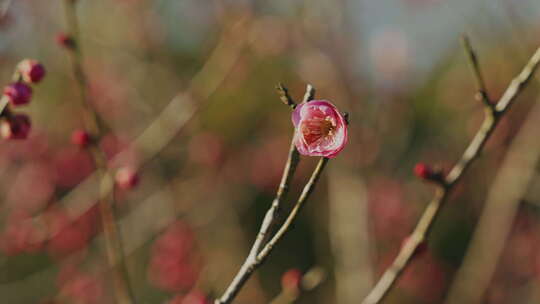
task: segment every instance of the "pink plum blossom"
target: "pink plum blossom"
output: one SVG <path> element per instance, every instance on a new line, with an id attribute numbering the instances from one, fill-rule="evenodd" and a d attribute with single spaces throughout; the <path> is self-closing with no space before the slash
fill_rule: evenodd
<path id="1" fill-rule="evenodd" d="M 293 268 L 288 270 L 284 273 L 283 274 L 281 278 L 281 283 L 282 289 L 288 292 L 293 294 L 297 294 L 300 292 L 302 279 L 303 275 L 301 271 L 299 269 Z"/>
<path id="2" fill-rule="evenodd" d="M 310 156 L 321 156 L 329 158 L 335 157 L 344 147 L 347 142 L 347 124 L 344 118 L 333 104 L 325 100 L 314 100 L 307 103 L 298 104 L 292 115 L 292 120 L 296 130 L 294 140 L 296 147 L 300 154 Z"/>

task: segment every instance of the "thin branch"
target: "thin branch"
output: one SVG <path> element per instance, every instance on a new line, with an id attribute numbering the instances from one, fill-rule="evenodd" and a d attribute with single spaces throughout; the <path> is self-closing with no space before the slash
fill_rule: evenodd
<path id="1" fill-rule="evenodd" d="M 502 160 L 488 192 L 483 208 L 468 246 L 467 252 L 454 276 L 453 281 L 446 294 L 444 304 L 450 304 L 465 303 L 470 304 L 485 303 L 485 293 L 492 280 L 502 253 L 510 237 L 512 228 L 518 212 L 529 189 L 534 186 L 537 165 L 540 159 L 540 142 L 536 140 L 538 130 L 540 126 L 540 96 L 539 96 L 518 131 L 514 136 L 505 156 Z M 533 301 L 524 303 L 532 303 L 539 301 Z"/>
<path id="2" fill-rule="evenodd" d="M 116 221 L 113 208 L 114 202 L 114 195 L 111 190 L 114 189 L 114 179 L 107 166 L 107 158 L 105 153 L 98 145 L 94 143 L 89 148 L 94 164 L 98 170 L 101 181 L 99 188 L 99 197 L 98 204 L 105 238 L 107 258 L 109 264 L 113 270 L 115 294 L 118 303 L 125 304 L 135 303 L 133 293 L 129 286 L 128 279 L 127 268 L 125 264 L 120 235 Z M 80 47 L 78 18 L 76 11 L 76 1 L 64 0 L 64 11 L 68 29 L 71 38 L 74 42 L 75 47 L 69 49 L 73 73 L 79 88 L 81 100 L 84 107 L 83 116 L 83 122 L 86 129 L 95 139 L 99 138 L 103 135 L 98 115 L 91 103 L 88 96 L 88 80 L 82 65 L 83 61 L 83 56 Z"/>
<path id="3" fill-rule="evenodd" d="M 292 178 L 299 162 L 299 154 L 294 144 L 294 134 L 289 151 L 289 156 L 285 166 L 281 181 L 274 199 L 270 208 L 266 213 L 254 243 L 246 259 L 238 272 L 220 299 L 215 301 L 216 304 L 222 304 L 229 303 L 235 298 L 237 294 L 250 277 L 254 271 L 261 262 L 260 257 L 261 248 L 276 220 L 280 211 L 281 202 L 288 192 Z M 287 89 L 280 83 L 277 88 L 281 100 L 287 105 L 294 109 L 296 104 L 289 94 Z M 313 98 L 315 91 L 311 85 L 308 85 L 306 91 L 303 102 L 307 102 Z M 268 244 L 266 244 L 262 250 L 264 251 Z"/>
<path id="4" fill-rule="evenodd" d="M 314 99 L 316 90 L 315 89 L 311 84 L 307 84 L 306 92 L 303 99 L 303 102 L 307 102 Z"/>
<path id="5" fill-rule="evenodd" d="M 292 108 L 290 109 L 295 109 L 296 105 L 297 105 L 291 97 L 288 92 L 288 89 L 284 87 L 280 82 L 276 87 L 276 91 L 277 89 L 279 96 L 280 94 L 280 98 L 284 104 L 285 104 Z"/>
<path id="6" fill-rule="evenodd" d="M 499 101 L 495 105 L 485 104 L 486 110 L 486 116 L 482 125 L 468 146 L 461 158 L 446 177 L 443 184 L 439 186 L 432 201 L 428 204 L 417 225 L 409 238 L 409 241 L 404 244 L 393 263 L 385 272 L 365 299 L 363 300 L 362 304 L 375 304 L 380 302 L 389 292 L 405 268 L 406 268 L 418 246 L 423 242 L 430 231 L 432 226 L 449 194 L 457 183 L 459 182 L 470 165 L 480 154 L 486 142 L 489 138 L 498 124 L 501 118 L 523 90 L 539 66 L 540 60 L 540 48 L 538 48 L 527 64 L 518 76 L 514 78 Z"/>
<path id="7" fill-rule="evenodd" d="M 257 257 L 257 266 L 261 263 L 266 259 L 273 248 L 281 239 L 288 230 L 298 214 L 301 209 L 313 191 L 329 159 L 324 157 L 322 157 L 318 163 L 310 179 L 304 188 L 302 192 L 300 197 L 291 211 L 288 217 L 280 228 L 275 234 L 272 238 L 263 248 Z"/>
<path id="8" fill-rule="evenodd" d="M 265 240 L 270 229 L 278 216 L 282 199 L 285 198 L 288 192 L 295 172 L 300 160 L 299 154 L 293 141 L 291 141 L 288 159 L 285 166 L 282 178 L 275 197 L 270 208 L 267 212 L 264 218 L 259 232 L 249 255 L 249 259 L 254 259 L 259 252 L 262 245 Z"/>
<path id="9" fill-rule="evenodd" d="M 479 97 L 485 105 L 492 105 L 491 100 L 487 92 L 487 88 L 481 70 L 478 58 L 473 48 L 467 35 L 462 35 L 462 43 L 465 51 L 467 55 L 474 74 L 477 85 Z"/>

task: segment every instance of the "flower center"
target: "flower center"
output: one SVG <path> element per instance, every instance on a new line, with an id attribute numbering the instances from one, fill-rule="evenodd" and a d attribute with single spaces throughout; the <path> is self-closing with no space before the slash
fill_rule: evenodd
<path id="1" fill-rule="evenodd" d="M 301 126 L 301 131 L 305 140 L 309 144 L 313 143 L 319 140 L 333 135 L 336 128 L 335 124 L 330 117 L 315 117 L 309 120 L 305 120 Z"/>

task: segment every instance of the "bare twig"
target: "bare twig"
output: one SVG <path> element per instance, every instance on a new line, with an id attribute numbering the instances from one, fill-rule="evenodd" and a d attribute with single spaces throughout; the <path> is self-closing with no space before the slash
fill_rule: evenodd
<path id="1" fill-rule="evenodd" d="M 300 197 L 291 211 L 288 217 L 280 228 L 275 234 L 270 241 L 266 244 L 258 255 L 257 258 L 259 264 L 263 262 L 267 257 L 273 248 L 288 230 L 303 206 L 312 192 L 321 175 L 321 174 L 329 159 L 324 157 L 322 157 L 318 163 L 310 179 L 304 188 L 302 192 Z"/>
<path id="2" fill-rule="evenodd" d="M 498 124 L 501 118 L 506 112 L 525 87 L 538 67 L 540 62 L 540 47 L 534 54 L 519 75 L 513 79 L 511 83 L 501 98 L 496 104 L 484 103 L 486 110 L 486 116 L 483 123 L 460 159 L 445 178 L 444 182 L 438 187 L 434 197 L 426 208 L 413 232 L 409 237 L 409 241 L 404 244 L 391 266 L 387 269 L 378 282 L 368 295 L 362 302 L 364 304 L 373 304 L 378 303 L 387 295 L 398 278 L 410 261 L 416 249 L 426 238 L 443 204 L 454 187 L 459 182 L 463 175 L 470 165 L 480 154 L 486 142 Z"/>
<path id="3" fill-rule="evenodd" d="M 474 50 L 467 35 L 463 35 L 462 40 L 463 46 L 473 70 L 473 71 L 477 85 L 478 91 L 478 98 L 482 100 L 484 104 L 489 105 L 491 104 L 491 100 L 488 94 L 484 79 L 481 70 L 479 61 L 475 51 Z"/>
<path id="4" fill-rule="evenodd" d="M 306 185 L 302 194 L 286 220 L 268 243 L 262 246 L 271 228 L 274 224 L 278 215 L 281 201 L 287 193 L 299 160 L 299 154 L 295 147 L 294 142 L 291 142 L 289 153 L 289 157 L 286 163 L 280 185 L 275 198 L 265 216 L 255 241 L 245 261 L 227 289 L 221 297 L 214 302 L 220 304 L 230 303 L 250 277 L 257 267 L 266 259 L 273 247 L 281 238 L 294 220 L 299 211 L 311 193 L 328 159 L 322 158 L 320 163 L 316 168 L 310 180 Z M 277 87 L 280 97 L 284 103 L 294 109 L 297 105 L 289 95 L 286 88 L 279 84 Z M 315 91 L 311 85 L 308 85 L 306 91 L 303 102 L 307 102 L 313 98 Z"/>
<path id="5" fill-rule="evenodd" d="M 284 87 L 280 82 L 276 87 L 276 91 L 277 90 L 283 103 L 287 105 L 293 109 L 295 108 L 297 104 L 295 103 L 291 97 L 288 92 L 288 89 Z"/>
<path id="6" fill-rule="evenodd" d="M 115 294 L 118 303 L 127 304 L 135 302 L 132 290 L 129 287 L 127 270 L 124 260 L 124 256 L 120 236 L 114 214 L 113 206 L 114 204 L 114 195 L 112 191 L 114 188 L 114 179 L 107 166 L 107 158 L 103 150 L 94 142 L 89 148 L 95 165 L 101 180 L 99 187 L 99 196 L 98 205 L 101 217 L 105 240 L 107 257 L 109 264 L 113 270 Z M 88 81 L 82 65 L 83 57 L 80 47 L 78 19 L 76 11 L 76 1 L 64 0 L 64 11 L 67 24 L 71 39 L 75 42 L 75 47 L 70 49 L 71 62 L 73 73 L 79 87 L 81 100 L 85 109 L 83 112 L 83 120 L 86 130 L 96 139 L 102 137 L 102 133 L 98 115 L 91 103 L 88 96 Z"/>
<path id="7" fill-rule="evenodd" d="M 540 142 L 536 140 L 538 130 L 540 126 L 540 101 L 537 97 L 536 103 L 529 112 L 519 131 L 514 137 L 499 168 L 486 198 L 485 203 L 474 232 L 466 254 L 460 266 L 455 275 L 444 302 L 448 304 L 464 303 L 471 304 L 482 303 L 486 292 L 493 278 L 497 265 L 509 236 L 520 205 L 529 189 L 534 188 L 533 182 L 538 162 L 540 158 Z"/>

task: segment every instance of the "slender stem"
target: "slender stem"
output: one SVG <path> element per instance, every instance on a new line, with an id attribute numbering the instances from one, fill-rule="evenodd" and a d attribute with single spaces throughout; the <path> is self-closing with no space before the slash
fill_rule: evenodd
<path id="1" fill-rule="evenodd" d="M 327 158 L 321 158 L 308 182 L 305 186 L 300 197 L 296 203 L 285 221 L 268 243 L 264 246 L 260 252 L 254 259 L 250 259 L 242 267 L 240 271 L 222 297 L 216 300 L 214 304 L 223 304 L 230 303 L 235 297 L 252 274 L 267 258 L 274 247 L 282 238 L 289 229 L 307 200 L 314 189 L 329 159 Z"/>
<path id="2" fill-rule="evenodd" d="M 287 105 L 293 109 L 295 108 L 297 104 L 294 101 L 291 96 L 290 96 L 287 88 L 282 85 L 284 84 L 279 83 L 276 87 L 276 89 L 283 103 Z"/>
<path id="3" fill-rule="evenodd" d="M 438 188 L 432 201 L 428 204 L 417 225 L 406 243 L 401 249 L 393 263 L 385 272 L 368 295 L 362 302 L 362 304 L 375 304 L 380 302 L 389 292 L 397 279 L 410 262 L 416 249 L 425 239 L 429 233 L 433 224 L 440 212 L 441 207 L 454 187 L 461 179 L 466 171 L 474 160 L 480 155 L 486 142 L 489 138 L 498 124 L 501 118 L 506 112 L 526 86 L 529 81 L 538 67 L 540 62 L 540 48 L 538 48 L 527 64 L 518 76 L 514 78 L 499 101 L 495 104 L 485 103 L 486 112 L 486 116 L 483 123 L 460 159 L 445 178 L 444 182 Z"/>
<path id="4" fill-rule="evenodd" d="M 487 90 L 477 55 L 473 48 L 467 35 L 463 35 L 462 40 L 463 46 L 468 58 L 474 74 L 477 85 L 479 95 L 478 97 L 487 105 L 491 105 L 491 100 L 487 92 Z"/>
<path id="5" fill-rule="evenodd" d="M 299 154 L 293 142 L 289 151 L 289 156 L 285 166 L 280 185 L 271 206 L 266 213 L 255 241 L 247 257 L 236 276 L 235 276 L 230 285 L 226 290 L 221 298 L 214 303 L 229 303 L 233 299 L 249 278 L 254 269 L 253 266 L 256 261 L 257 255 L 270 230 L 279 214 L 281 202 L 286 195 L 300 159 Z"/>
<path id="6" fill-rule="evenodd" d="M 275 197 L 270 207 L 266 213 L 256 238 L 245 261 L 236 275 L 233 279 L 229 286 L 221 297 L 214 302 L 218 304 L 230 303 L 234 298 L 250 277 L 253 272 L 260 263 L 259 258 L 259 253 L 263 244 L 266 240 L 269 232 L 274 225 L 280 211 L 281 202 L 288 192 L 293 177 L 300 159 L 299 154 L 294 144 L 294 133 L 290 146 L 288 159 L 285 166 L 280 184 Z M 293 109 L 296 107 L 296 104 L 289 94 L 287 89 L 280 83 L 277 87 L 278 92 L 282 101 Z M 313 98 L 315 91 L 311 85 L 308 85 L 306 91 L 303 102 L 307 102 Z"/>
<path id="7" fill-rule="evenodd" d="M 305 186 L 298 200 L 285 221 L 269 242 L 265 245 L 257 257 L 256 265 L 260 264 L 267 258 L 269 254 L 277 243 L 284 235 L 288 230 L 296 218 L 299 212 L 313 191 L 329 159 L 325 157 L 321 158 L 312 174 L 312 175 L 308 182 Z"/>
<path id="8" fill-rule="evenodd" d="M 100 136 L 100 127 L 98 123 L 98 118 L 89 99 L 88 91 L 88 80 L 83 68 L 83 54 L 80 46 L 81 42 L 80 39 L 78 19 L 76 9 L 76 1 L 68 0 L 63 0 L 63 4 L 68 33 L 74 44 L 72 48 L 68 48 L 71 64 L 72 72 L 77 84 L 84 109 L 82 116 L 83 123 L 88 132 L 89 132 L 95 137 Z"/>
<path id="9" fill-rule="evenodd" d="M 261 248 L 263 243 L 265 240 L 270 229 L 281 210 L 281 203 L 283 198 L 285 198 L 288 192 L 295 172 L 300 160 L 299 154 L 293 141 L 291 141 L 288 159 L 285 166 L 282 178 L 275 197 L 270 208 L 266 213 L 259 232 L 249 255 L 250 259 L 255 258 Z"/>
<path id="10" fill-rule="evenodd" d="M 94 142 L 89 149 L 93 159 L 94 164 L 98 170 L 101 182 L 99 186 L 99 196 L 98 205 L 101 217 L 105 240 L 107 257 L 109 264 L 113 271 L 115 294 L 118 303 L 125 304 L 135 303 L 133 293 L 128 283 L 127 268 L 125 264 L 120 236 L 114 214 L 113 206 L 114 204 L 114 179 L 111 172 L 107 169 L 107 158 L 105 152 Z M 71 64 L 74 76 L 78 85 L 82 102 L 84 108 L 83 115 L 83 122 L 86 129 L 92 135 L 94 139 L 98 139 L 103 135 L 98 114 L 90 102 L 87 91 L 88 87 L 88 81 L 82 65 L 83 61 L 83 57 L 80 45 L 78 20 L 76 12 L 76 1 L 64 0 L 64 11 L 69 33 L 75 44 L 74 48 L 70 49 Z"/>

